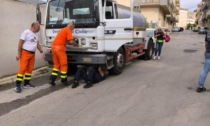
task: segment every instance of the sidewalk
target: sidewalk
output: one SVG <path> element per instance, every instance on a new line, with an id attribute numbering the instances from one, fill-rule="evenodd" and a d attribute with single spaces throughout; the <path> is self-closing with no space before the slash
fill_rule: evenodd
<path id="1" fill-rule="evenodd" d="M 11 75 L 13 76 L 3 77 L 5 78 L 0 78 L 0 86 L 3 85 L 10 83 L 14 83 L 16 80 L 16 75 Z M 32 76 L 34 77 L 45 73 L 49 72 L 49 68 L 50 69 L 48 66 L 44 66 L 44 67 L 39 68 L 33 71 Z"/>

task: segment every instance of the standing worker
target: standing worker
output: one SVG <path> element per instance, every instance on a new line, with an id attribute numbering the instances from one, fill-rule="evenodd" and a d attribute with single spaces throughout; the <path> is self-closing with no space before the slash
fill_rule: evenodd
<path id="1" fill-rule="evenodd" d="M 164 41 L 164 34 L 162 30 L 160 29 L 162 28 L 158 28 L 157 31 L 157 35 L 156 33 L 155 38 L 157 38 L 156 43 L 156 47 L 155 54 L 153 58 L 154 59 L 156 59 L 156 56 L 159 60 L 160 58 L 161 52 Z"/>
<path id="2" fill-rule="evenodd" d="M 52 53 L 54 66 L 52 72 L 50 79 L 50 84 L 53 86 L 55 86 L 55 81 L 58 75 L 59 71 L 60 70 L 61 70 L 60 75 L 61 73 L 61 82 L 66 85 L 67 79 L 67 73 L 68 67 L 66 51 L 66 46 L 67 42 L 75 46 L 79 46 L 73 39 L 72 32 L 75 26 L 76 25 L 72 22 L 70 22 L 67 26 L 67 27 L 61 29 L 60 31 L 55 38 L 52 44 L 52 50 L 51 48 Z"/>
<path id="3" fill-rule="evenodd" d="M 34 88 L 35 86 L 31 84 L 30 85 L 31 75 L 32 71 L 33 71 L 35 59 L 35 52 L 37 48 L 40 52 L 42 56 L 43 59 L 45 56 L 39 43 L 39 37 L 38 33 L 40 29 L 40 24 L 37 22 L 32 23 L 32 24 L 30 29 L 26 30 L 23 32 L 19 41 L 18 48 L 18 55 L 16 56 L 16 60 L 20 60 L 20 67 L 17 75 L 16 82 L 16 89 L 15 87 L 16 92 L 21 92 L 21 83 L 23 80 L 23 76 L 24 78 L 24 88 L 30 88 L 30 87 Z"/>
<path id="4" fill-rule="evenodd" d="M 209 73 L 210 69 L 210 30 L 207 30 L 206 36 L 205 39 L 205 45 L 206 49 L 205 54 L 205 59 L 204 66 L 200 74 L 198 82 L 198 86 L 196 90 L 198 93 L 205 91 L 206 91 L 206 88 L 204 86 L 205 81 L 208 73 Z"/>

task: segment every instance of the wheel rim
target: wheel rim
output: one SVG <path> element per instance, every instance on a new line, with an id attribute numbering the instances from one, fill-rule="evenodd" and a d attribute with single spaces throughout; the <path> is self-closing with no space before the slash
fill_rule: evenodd
<path id="1" fill-rule="evenodd" d="M 119 53 L 117 57 L 117 66 L 119 69 L 123 67 L 124 65 L 124 59 L 123 55 Z"/>

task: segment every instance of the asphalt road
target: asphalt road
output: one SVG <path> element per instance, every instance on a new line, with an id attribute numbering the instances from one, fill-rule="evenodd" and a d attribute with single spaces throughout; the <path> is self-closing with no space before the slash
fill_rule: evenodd
<path id="1" fill-rule="evenodd" d="M 15 93 L 13 88 L 0 91 L 0 126 L 84 126 L 210 126 L 210 101 L 209 97 L 210 93 L 210 78 L 207 76 L 206 85 L 207 91 L 203 93 L 196 93 L 197 82 L 200 71 L 203 66 L 204 55 L 203 54 L 205 50 L 204 45 L 204 36 L 190 31 L 185 31 L 183 32 L 171 34 L 171 43 L 164 43 L 162 55 L 160 60 L 151 60 L 149 61 L 137 60 L 128 63 L 122 74 L 117 76 L 110 76 L 104 81 L 95 85 L 89 89 L 84 89 L 82 83 L 77 89 L 71 89 L 71 86 L 65 87 L 61 86 L 59 83 L 53 88 L 48 84 L 44 82 L 49 78 L 41 76 L 36 78 L 37 87 L 33 89 L 24 89 L 22 93 L 20 94 Z"/>

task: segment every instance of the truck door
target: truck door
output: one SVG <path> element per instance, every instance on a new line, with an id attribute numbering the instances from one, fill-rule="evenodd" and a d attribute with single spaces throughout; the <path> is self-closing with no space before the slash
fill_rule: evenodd
<path id="1" fill-rule="evenodd" d="M 131 16 L 131 10 L 128 8 L 126 8 L 118 9 L 118 7 L 115 2 L 111 1 L 105 0 L 104 7 L 104 12 L 105 30 L 105 49 L 106 51 L 115 52 L 123 45 L 126 43 L 134 41 L 133 40 L 133 20 Z M 121 14 L 118 13 L 124 14 L 123 18 L 121 17 L 117 17 Z"/>

